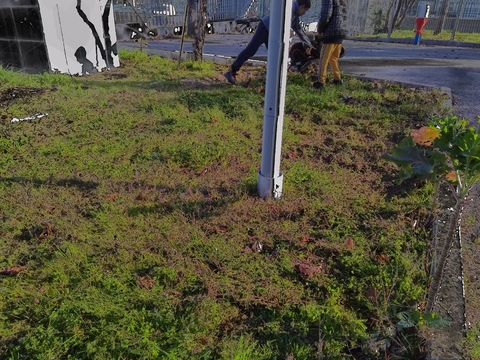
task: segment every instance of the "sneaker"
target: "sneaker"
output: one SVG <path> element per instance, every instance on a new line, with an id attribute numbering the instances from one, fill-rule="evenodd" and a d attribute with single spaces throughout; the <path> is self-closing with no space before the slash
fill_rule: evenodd
<path id="1" fill-rule="evenodd" d="M 343 80 L 344 79 L 334 79 L 333 82 L 333 84 L 338 85 L 342 85 L 344 83 Z"/>
<path id="2" fill-rule="evenodd" d="M 224 76 L 229 83 L 233 85 L 237 85 L 236 76 L 237 75 L 230 70 L 225 73 L 224 72 Z"/>
<path id="3" fill-rule="evenodd" d="M 325 85 L 325 84 L 318 81 L 317 81 L 313 83 L 313 88 L 318 89 L 323 89 Z"/>

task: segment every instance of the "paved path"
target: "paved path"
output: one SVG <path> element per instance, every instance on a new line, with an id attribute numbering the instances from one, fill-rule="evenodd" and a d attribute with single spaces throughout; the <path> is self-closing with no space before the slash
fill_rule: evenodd
<path id="1" fill-rule="evenodd" d="M 442 46 L 419 46 L 403 44 L 381 43 L 371 43 L 346 41 L 345 45 L 347 52 L 340 65 L 344 72 L 352 75 L 427 86 L 446 87 L 451 89 L 453 106 L 456 114 L 469 120 L 472 124 L 477 125 L 480 112 L 480 63 L 480 49 L 476 49 Z"/>

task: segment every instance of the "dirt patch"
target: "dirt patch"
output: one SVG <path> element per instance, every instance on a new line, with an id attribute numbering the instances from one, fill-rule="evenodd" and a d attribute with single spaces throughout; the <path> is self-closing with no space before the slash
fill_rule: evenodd
<path id="1" fill-rule="evenodd" d="M 43 94 L 46 90 L 45 88 L 27 87 L 14 87 L 8 88 L 0 91 L 0 107 L 5 106 L 14 101 L 21 99 L 26 99 Z"/>
<path id="2" fill-rule="evenodd" d="M 463 293 L 461 246 L 457 238 L 452 245 L 449 256 L 445 265 L 443 276 L 440 288 L 437 294 L 436 301 L 434 305 L 433 311 L 445 319 L 451 320 L 451 324 L 443 328 L 431 329 L 428 337 L 431 354 L 432 359 L 462 359 L 461 341 L 463 337 L 463 333 L 465 320 L 465 307 Z M 442 187 L 439 193 L 438 198 L 441 210 L 440 214 L 437 216 L 433 225 L 432 248 L 432 274 L 437 271 L 440 271 L 437 266 L 437 262 L 440 257 L 445 240 L 449 225 L 453 212 L 449 210 L 455 206 L 455 199 L 450 189 L 446 187 Z"/>
<path id="3" fill-rule="evenodd" d="M 431 359 L 438 360 L 463 359 L 470 359 L 463 346 L 466 331 L 472 328 L 473 324 L 480 322 L 480 286 L 478 286 L 478 270 L 480 266 L 480 209 L 477 200 L 480 195 L 480 189 L 477 185 L 471 192 L 462 213 L 459 225 L 457 229 L 457 236 L 451 248 L 445 267 L 441 284 L 433 310 L 443 318 L 452 320 L 451 324 L 444 328 L 431 330 L 429 336 L 429 344 L 431 351 Z M 442 206 L 442 212 L 438 217 L 435 223 L 437 236 L 434 236 L 434 251 L 436 255 L 433 260 L 433 266 L 440 255 L 448 228 L 448 224 L 452 215 L 451 209 L 456 204 L 452 193 L 447 189 L 443 189 L 439 197 Z"/>
<path id="4" fill-rule="evenodd" d="M 124 79 L 128 77 L 128 74 L 121 72 L 117 72 L 111 71 L 113 72 L 106 73 L 104 79 L 107 80 L 115 80 Z"/>
<path id="5" fill-rule="evenodd" d="M 466 321 L 465 325 L 467 330 L 471 329 L 473 325 L 480 323 L 480 289 L 479 280 L 480 276 L 479 272 L 480 266 L 480 206 L 478 200 L 480 196 L 480 187 L 478 183 L 470 193 L 469 200 L 464 208 L 460 232 L 460 236 L 462 247 L 462 259 L 465 288 L 465 309 Z"/>

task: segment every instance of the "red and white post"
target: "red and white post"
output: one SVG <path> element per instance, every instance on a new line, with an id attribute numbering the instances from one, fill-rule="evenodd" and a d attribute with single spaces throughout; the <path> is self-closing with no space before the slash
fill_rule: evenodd
<path id="1" fill-rule="evenodd" d="M 427 22 L 430 9 L 430 5 L 428 4 L 420 3 L 418 7 L 417 14 L 417 16 L 415 20 L 416 26 L 414 42 L 415 46 L 420 44 L 421 34 L 423 34 L 423 30 Z"/>

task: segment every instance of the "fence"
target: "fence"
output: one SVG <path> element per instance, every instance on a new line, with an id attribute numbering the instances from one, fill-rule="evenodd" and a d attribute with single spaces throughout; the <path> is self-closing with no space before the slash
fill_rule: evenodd
<path id="1" fill-rule="evenodd" d="M 450 0 L 449 5 L 445 10 L 446 16 L 442 28 L 442 38 L 446 38 L 452 40 L 457 40 L 459 33 L 463 33 L 459 40 L 468 39 L 468 34 L 475 34 L 480 33 L 480 1 L 476 0 Z M 425 1 L 419 1 L 410 11 L 405 19 L 400 26 L 399 30 L 409 30 L 415 28 L 415 17 L 417 6 L 427 3 L 430 7 L 430 12 L 429 17 L 424 29 L 426 32 L 421 36 L 425 39 L 439 37 L 441 35 L 434 36 L 433 33 L 437 28 L 441 19 L 441 9 L 443 4 L 443 0 L 433 0 L 429 2 Z"/>
<path id="2" fill-rule="evenodd" d="M 150 26 L 169 29 L 183 25 L 183 18 L 187 0 L 159 0 L 116 0 L 115 11 L 115 19 L 117 23 L 123 24 L 129 21 L 142 19 Z M 207 7 L 208 21 L 213 22 L 215 32 L 227 32 L 236 31 L 241 27 L 235 26 L 237 21 L 261 19 L 265 15 L 269 13 L 271 0 L 207 0 Z M 348 28 L 350 36 L 363 35 L 373 35 L 375 22 L 378 18 L 379 13 L 387 14 L 388 7 L 398 4 L 401 0 L 349 0 L 348 9 Z M 480 33 L 480 0 L 450 0 L 446 18 L 443 30 L 451 33 L 450 40 L 454 40 L 455 32 L 474 33 Z M 440 10 L 444 0 L 430 0 L 430 16 L 424 30 L 434 30 L 439 20 Z M 310 24 L 309 29 L 314 30 L 316 21 L 319 17 L 321 6 L 321 0 L 312 0 L 312 7 L 301 19 L 304 24 Z M 415 16 L 419 5 L 428 1 L 420 0 L 412 7 L 399 29 L 410 30 L 415 29 Z M 230 24 L 232 26 L 222 26 L 221 22 Z M 395 30 L 390 36 L 395 38 Z M 424 38 L 431 36 L 425 33 Z M 414 35 L 412 30 L 412 40 Z"/>

